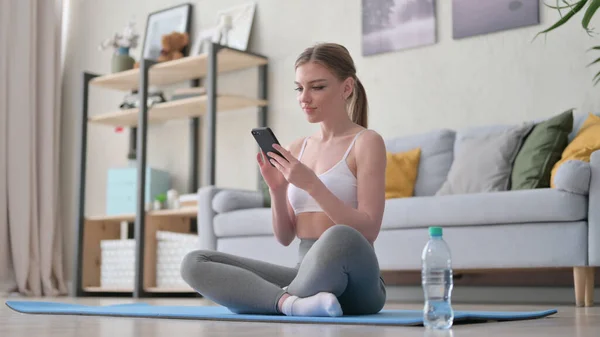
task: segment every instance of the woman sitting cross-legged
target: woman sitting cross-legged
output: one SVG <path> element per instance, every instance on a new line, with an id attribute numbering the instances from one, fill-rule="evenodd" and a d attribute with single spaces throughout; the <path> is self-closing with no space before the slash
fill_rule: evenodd
<path id="1" fill-rule="evenodd" d="M 357 77 L 353 60 L 345 47 L 336 44 L 326 43 L 307 48 L 298 58 L 295 67 L 297 97 L 300 105 L 310 123 L 320 123 L 320 130 L 314 134 L 296 141 L 286 148 L 274 145 L 282 156 L 272 153 L 258 153 L 257 160 L 262 176 L 269 187 L 272 203 L 273 228 L 276 239 L 286 247 L 298 236 L 300 240 L 298 265 L 292 268 L 210 250 L 193 251 L 186 256 L 181 267 L 182 278 L 194 289 L 206 298 L 228 308 L 234 313 L 315 316 L 330 316 L 372 314 L 379 312 L 383 308 L 386 298 L 386 292 L 373 245 L 379 233 L 385 204 L 385 180 L 386 152 L 382 136 L 367 127 L 367 99 L 365 90 Z"/>

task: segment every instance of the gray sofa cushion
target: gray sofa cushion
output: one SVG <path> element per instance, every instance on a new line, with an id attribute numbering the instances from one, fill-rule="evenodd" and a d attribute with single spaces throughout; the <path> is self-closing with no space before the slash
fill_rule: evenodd
<path id="1" fill-rule="evenodd" d="M 503 191 L 508 190 L 514 160 L 526 135 L 533 126 L 532 122 L 500 130 L 494 130 L 479 133 L 463 134 L 456 139 L 454 159 L 446 180 L 435 195 L 441 195 Z"/>
<path id="2" fill-rule="evenodd" d="M 256 208 L 252 209 L 246 209 L 233 211 L 216 215 L 213 221 L 215 237 L 249 236 L 264 235 L 272 235 L 274 234 L 272 226 L 272 213 L 271 208 Z"/>
<path id="3" fill-rule="evenodd" d="M 216 194 L 212 202 L 212 206 L 215 212 L 220 213 L 229 212 L 234 210 L 263 207 L 264 203 L 264 200 L 261 192 L 246 190 L 227 189 L 223 189 Z"/>
<path id="4" fill-rule="evenodd" d="M 578 194 L 587 195 L 589 191 L 591 174 L 590 163 L 579 160 L 569 160 L 559 166 L 559 167 L 554 178 L 555 187 L 560 190 Z"/>
<path id="5" fill-rule="evenodd" d="M 383 219 L 382 228 L 410 228 L 434 226 L 449 226 L 539 222 L 574 221 L 587 219 L 587 197 L 579 194 L 574 194 L 556 189 L 540 189 L 509 191 L 429 197 L 420 197 L 391 199 L 387 199 Z"/>
<path id="6" fill-rule="evenodd" d="M 567 223 L 561 222 L 526 223 L 480 226 L 455 226 L 444 229 L 444 239 L 449 245 L 452 256 L 452 266 L 455 270 L 462 269 L 569 267 L 586 265 L 588 253 L 588 238 L 587 221 L 576 221 Z M 375 248 L 381 270 L 421 270 L 421 252 L 427 241 L 428 235 L 426 227 L 401 230 L 383 230 L 375 242 Z"/>
<path id="7" fill-rule="evenodd" d="M 385 141 L 387 151 L 393 153 L 407 151 L 419 147 L 421 148 L 420 161 L 414 191 L 414 196 L 433 196 L 445 180 L 453 160 L 453 147 L 455 136 L 454 130 L 441 129 L 419 134 L 389 139 Z"/>
<path id="8" fill-rule="evenodd" d="M 454 150 L 455 154 L 459 148 L 461 144 L 462 140 L 469 138 L 480 137 L 491 134 L 497 134 L 506 131 L 515 127 L 515 124 L 492 124 L 490 125 L 474 126 L 461 129 L 457 130 L 455 140 L 453 151 Z"/>

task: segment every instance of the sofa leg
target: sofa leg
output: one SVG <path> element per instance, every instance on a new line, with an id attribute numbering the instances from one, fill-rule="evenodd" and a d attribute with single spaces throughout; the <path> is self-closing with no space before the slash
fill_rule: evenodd
<path id="1" fill-rule="evenodd" d="M 592 307 L 594 304 L 594 276 L 595 272 L 594 267 L 589 267 L 587 268 L 586 269 L 586 281 L 585 302 L 585 306 L 588 307 Z"/>
<path id="2" fill-rule="evenodd" d="M 594 290 L 594 267 L 574 267 L 574 283 L 575 289 L 576 307 L 593 306 Z"/>

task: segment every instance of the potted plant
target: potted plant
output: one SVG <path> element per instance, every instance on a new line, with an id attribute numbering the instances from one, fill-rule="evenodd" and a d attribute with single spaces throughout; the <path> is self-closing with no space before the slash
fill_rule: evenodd
<path id="1" fill-rule="evenodd" d="M 166 202 L 167 198 L 166 194 L 162 193 L 156 196 L 153 205 L 153 209 L 156 210 L 160 210 L 164 208 L 165 200 Z"/>
<path id="2" fill-rule="evenodd" d="M 589 35 L 592 35 L 593 29 L 589 27 L 590 21 L 600 7 L 600 0 L 578 0 L 573 3 L 570 3 L 566 0 L 556 0 L 556 6 L 545 4 L 546 6 L 557 10 L 561 17 L 560 19 L 548 28 L 538 33 L 536 37 L 541 34 L 545 34 L 561 26 L 573 18 L 578 13 L 583 11 L 583 17 L 581 21 L 582 27 Z M 594 81 L 594 86 L 600 82 L 600 70 L 594 77 L 592 81 Z M 599 62 L 600 62 L 600 57 L 589 64 L 588 67 Z M 588 50 L 600 50 L 600 46 L 594 46 Z M 567 13 L 563 15 L 563 10 Z"/>
<path id="3" fill-rule="evenodd" d="M 139 34 L 135 31 L 133 22 L 130 22 L 124 29 L 123 34 L 115 33 L 113 37 L 105 40 L 101 43 L 99 49 L 104 50 L 110 47 L 114 47 L 114 51 L 111 64 L 111 71 L 114 73 L 131 69 L 134 67 L 135 60 L 129 55 L 130 49 L 136 48 L 138 44 Z"/>

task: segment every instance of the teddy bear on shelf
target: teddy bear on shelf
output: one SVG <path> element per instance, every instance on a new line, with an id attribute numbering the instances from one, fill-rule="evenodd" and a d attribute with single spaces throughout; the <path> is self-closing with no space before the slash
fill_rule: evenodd
<path id="1" fill-rule="evenodd" d="M 172 32 L 172 33 L 164 35 L 163 34 L 161 43 L 162 47 L 160 55 L 156 61 L 161 62 L 168 61 L 178 59 L 184 57 L 182 50 L 188 45 L 189 41 L 189 37 L 187 33 Z"/>
<path id="2" fill-rule="evenodd" d="M 163 35 L 161 38 L 161 44 L 162 48 L 159 56 L 156 61 L 159 62 L 163 62 L 178 59 L 184 57 L 182 50 L 188 45 L 189 41 L 189 37 L 187 32 L 182 33 L 173 31 L 172 33 Z M 135 68 L 139 68 L 140 62 L 135 62 Z"/>

